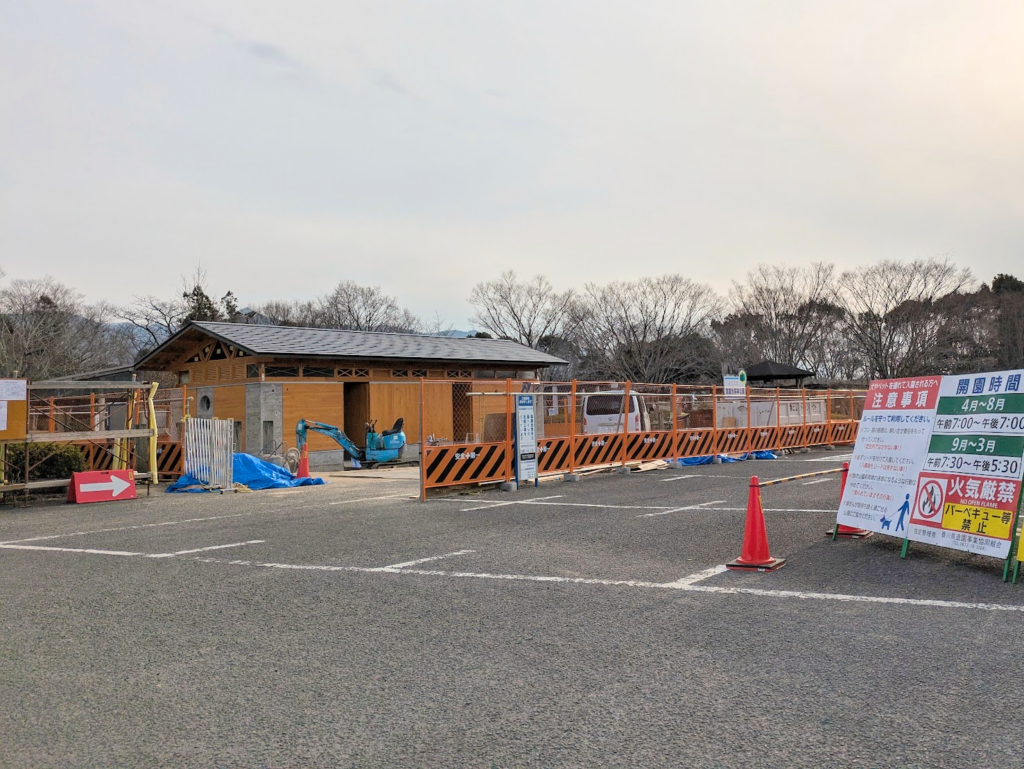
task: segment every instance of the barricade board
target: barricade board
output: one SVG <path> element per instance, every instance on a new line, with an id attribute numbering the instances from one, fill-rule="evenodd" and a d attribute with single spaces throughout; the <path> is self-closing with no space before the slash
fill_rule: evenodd
<path id="1" fill-rule="evenodd" d="M 466 443 L 437 447 L 426 447 L 422 461 L 425 474 L 425 484 L 427 488 L 489 482 L 508 479 L 506 444 L 502 443 L 474 444 Z"/>
<path id="2" fill-rule="evenodd" d="M 73 473 L 68 492 L 67 503 L 85 503 L 119 501 L 137 498 L 135 483 L 134 470 L 124 470 L 92 471 Z"/>
<path id="3" fill-rule="evenodd" d="M 538 438 L 538 471 L 542 474 L 568 471 L 569 466 L 570 438 L 565 437 L 561 438 Z"/>
<path id="4" fill-rule="evenodd" d="M 870 387 L 851 463 L 846 491 L 836 520 L 840 523 L 881 533 L 1002 559 L 1009 555 L 1021 496 L 1021 483 L 1024 472 L 1024 391 L 1021 371 L 877 381 Z"/>
<path id="5" fill-rule="evenodd" d="M 632 433 L 628 435 L 626 455 L 627 461 L 638 461 L 643 462 L 661 459 L 668 459 L 673 458 L 674 450 L 674 437 L 671 431 L 663 431 L 659 432 L 644 432 Z"/>

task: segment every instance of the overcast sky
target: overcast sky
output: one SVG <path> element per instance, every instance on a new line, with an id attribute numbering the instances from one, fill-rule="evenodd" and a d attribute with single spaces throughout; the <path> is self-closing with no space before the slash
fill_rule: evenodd
<path id="1" fill-rule="evenodd" d="M 525 275 L 544 273 L 558 288 L 676 271 L 722 290 L 759 261 L 797 264 L 829 259 L 844 267 L 888 257 L 904 259 L 948 253 L 986 282 L 997 272 L 1024 272 L 1024 2 L 822 2 L 709 2 L 409 1 L 0 0 L 0 265 L 10 278 L 51 274 L 95 299 L 124 300 L 141 293 L 171 294 L 200 261 L 216 293 L 232 289 L 243 303 L 313 297 L 344 278 L 380 285 L 417 313 L 467 327 L 469 288 L 511 267 Z"/>

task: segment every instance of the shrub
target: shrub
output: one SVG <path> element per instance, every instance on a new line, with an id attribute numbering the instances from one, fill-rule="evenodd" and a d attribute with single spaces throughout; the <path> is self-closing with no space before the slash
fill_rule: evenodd
<path id="1" fill-rule="evenodd" d="M 30 469 L 29 480 L 67 479 L 75 472 L 81 472 L 89 469 L 86 459 L 80 447 L 68 444 L 28 444 L 30 464 L 35 465 Z M 8 444 L 6 452 L 6 461 L 7 481 L 18 484 L 24 480 L 25 444 Z"/>

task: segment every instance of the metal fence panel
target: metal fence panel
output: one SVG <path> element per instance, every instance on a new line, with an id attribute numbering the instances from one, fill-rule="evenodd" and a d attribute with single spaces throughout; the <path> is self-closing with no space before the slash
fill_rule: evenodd
<path id="1" fill-rule="evenodd" d="M 233 468 L 234 424 L 232 420 L 191 418 L 185 422 L 185 472 L 211 488 L 228 489 L 233 487 Z"/>

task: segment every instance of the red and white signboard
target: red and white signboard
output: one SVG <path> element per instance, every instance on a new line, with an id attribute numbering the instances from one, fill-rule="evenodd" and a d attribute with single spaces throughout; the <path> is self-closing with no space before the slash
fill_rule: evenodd
<path id="1" fill-rule="evenodd" d="M 137 498 L 135 484 L 134 471 L 129 470 L 77 472 L 73 474 L 69 488 L 67 502 L 84 503 L 117 501 Z"/>
<path id="2" fill-rule="evenodd" d="M 941 378 L 936 376 L 872 381 L 866 399 L 861 424 L 850 465 L 847 483 L 838 514 L 838 523 L 896 536 L 906 536 L 919 476 L 924 467 L 937 407 Z"/>

